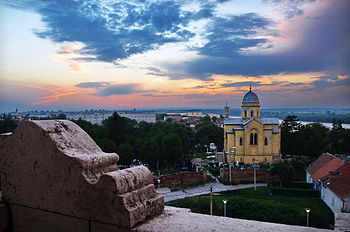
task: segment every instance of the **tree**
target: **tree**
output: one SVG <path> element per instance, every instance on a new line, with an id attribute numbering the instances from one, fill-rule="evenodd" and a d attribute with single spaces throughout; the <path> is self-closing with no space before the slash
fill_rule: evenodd
<path id="1" fill-rule="evenodd" d="M 16 127 L 17 127 L 17 123 L 12 119 L 8 117 L 7 117 L 2 120 L 0 118 L 0 133 L 4 133 L 13 132 Z"/>
<path id="2" fill-rule="evenodd" d="M 302 144 L 303 150 L 299 152 L 304 155 L 306 155 L 313 156 L 317 158 L 319 156 L 324 152 L 326 152 L 329 148 L 330 141 L 328 135 L 329 129 L 319 123 L 311 123 L 313 124 L 308 124 L 304 126 L 302 130 L 300 132 L 302 140 L 299 144 Z"/>
<path id="3" fill-rule="evenodd" d="M 293 181 L 294 177 L 294 167 L 288 162 L 279 162 L 275 164 L 274 164 L 271 170 L 271 174 L 278 175 L 280 178 L 280 182 L 281 186 L 283 183 L 289 183 Z"/>
<path id="4" fill-rule="evenodd" d="M 209 145 L 209 143 L 215 143 L 219 151 L 223 149 L 224 133 L 223 128 L 217 126 L 210 121 L 205 120 L 205 122 L 197 125 L 195 128 L 196 130 L 196 136 L 195 136 L 197 144 L 200 144 L 200 147 L 203 149 L 205 145 Z"/>
<path id="5" fill-rule="evenodd" d="M 56 116 L 52 118 L 54 119 L 67 119 L 66 115 L 63 113 L 61 113 Z"/>
<path id="6" fill-rule="evenodd" d="M 106 130 L 107 132 L 107 136 L 115 142 L 117 146 L 118 146 L 124 143 L 130 143 L 131 139 L 132 141 L 134 136 L 137 124 L 138 123 L 134 120 L 129 119 L 121 116 L 115 112 L 110 117 L 102 122 L 103 126 Z"/>
<path id="7" fill-rule="evenodd" d="M 134 153 L 133 147 L 129 144 L 122 144 L 117 148 L 117 152 L 118 154 L 120 159 L 119 162 L 121 164 L 131 164 L 132 160 L 135 158 Z"/>
<path id="8" fill-rule="evenodd" d="M 298 120 L 297 116 L 293 115 L 289 115 L 282 121 L 281 128 L 281 153 L 284 154 L 295 154 L 296 152 L 300 152 L 302 144 L 300 144 L 301 140 L 299 133 L 303 128 L 303 126 Z"/>
<path id="9" fill-rule="evenodd" d="M 161 148 L 161 152 L 166 155 L 166 160 L 170 161 L 170 163 L 174 165 L 175 162 L 181 160 L 182 156 L 182 151 L 181 140 L 179 136 L 175 134 L 166 134 L 162 139 Z"/>

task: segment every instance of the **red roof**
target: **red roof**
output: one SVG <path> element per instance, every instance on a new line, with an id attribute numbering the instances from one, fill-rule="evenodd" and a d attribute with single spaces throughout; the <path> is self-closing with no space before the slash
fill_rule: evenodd
<path id="1" fill-rule="evenodd" d="M 334 156 L 328 153 L 324 153 L 310 165 L 311 166 L 307 168 L 307 172 L 308 171 L 310 175 L 312 175 L 326 163 L 333 159 L 334 157 Z"/>
<path id="2" fill-rule="evenodd" d="M 348 162 L 343 165 L 336 170 L 330 179 L 328 178 L 326 185 L 328 188 L 338 196 L 343 199 L 349 196 L 350 196 L 350 162 Z"/>
<path id="3" fill-rule="evenodd" d="M 310 174 L 312 179 L 317 182 L 321 179 L 325 178 L 329 173 L 330 171 L 334 171 L 340 167 L 343 163 L 343 161 L 335 156 L 328 153 L 324 153 L 314 162 L 311 165 L 307 170 Z"/>

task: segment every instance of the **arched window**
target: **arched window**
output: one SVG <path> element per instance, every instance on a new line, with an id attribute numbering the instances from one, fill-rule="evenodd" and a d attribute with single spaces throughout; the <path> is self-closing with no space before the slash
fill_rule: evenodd
<path id="1" fill-rule="evenodd" d="M 253 145 L 257 145 L 258 143 L 258 134 L 256 133 L 251 133 L 250 136 L 250 144 Z"/>
<path id="2" fill-rule="evenodd" d="M 268 140 L 269 139 L 265 138 L 265 145 L 268 145 Z"/>
<path id="3" fill-rule="evenodd" d="M 258 118 L 260 113 L 258 109 L 257 111 L 257 116 Z"/>
<path id="4" fill-rule="evenodd" d="M 243 111 L 245 112 L 245 117 L 247 117 L 247 110 Z"/>
<path id="5" fill-rule="evenodd" d="M 258 139 L 258 135 L 256 132 L 254 135 L 254 145 L 255 145 L 259 144 L 257 143 Z"/>
<path id="6" fill-rule="evenodd" d="M 251 117 L 253 117 L 254 116 L 253 109 L 251 112 Z"/>
<path id="7" fill-rule="evenodd" d="M 243 140 L 241 136 L 239 139 L 239 145 L 242 145 L 243 144 Z"/>

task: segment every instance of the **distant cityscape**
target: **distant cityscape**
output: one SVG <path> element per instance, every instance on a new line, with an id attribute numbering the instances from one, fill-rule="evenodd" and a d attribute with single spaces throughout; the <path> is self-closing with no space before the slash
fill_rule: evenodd
<path id="1" fill-rule="evenodd" d="M 1 117 L 10 117 L 17 120 L 28 119 L 43 119 L 54 118 L 61 114 L 65 115 L 68 120 L 76 120 L 81 119 L 94 124 L 100 124 L 106 119 L 116 112 L 122 116 L 135 120 L 138 122 L 143 121 L 151 123 L 158 121 L 170 121 L 186 123 L 186 122 L 192 125 L 196 124 L 196 118 L 200 118 L 208 115 L 212 118 L 214 117 L 218 119 L 224 117 L 224 106 L 220 109 L 190 109 L 186 108 L 180 109 L 141 109 L 115 110 L 94 109 L 79 111 L 65 111 L 61 110 L 55 111 L 51 110 L 41 111 L 36 110 L 28 111 L 21 111 L 17 109 L 12 112 L 3 113 Z M 311 122 L 320 122 L 324 123 L 329 127 L 328 123 L 339 120 L 344 124 L 350 124 L 350 108 L 279 108 L 261 109 L 262 117 L 275 117 L 282 120 L 289 115 L 296 115 L 300 121 Z M 236 117 L 240 116 L 240 109 L 234 108 L 229 110 L 229 117 Z"/>

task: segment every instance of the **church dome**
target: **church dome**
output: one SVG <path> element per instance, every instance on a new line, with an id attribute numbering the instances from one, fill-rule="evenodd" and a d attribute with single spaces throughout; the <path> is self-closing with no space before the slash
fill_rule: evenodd
<path id="1" fill-rule="evenodd" d="M 244 95 L 242 104 L 246 104 L 246 103 L 250 104 L 255 103 L 255 104 L 259 104 L 259 100 L 257 95 L 253 92 L 250 90 L 249 92 Z"/>

